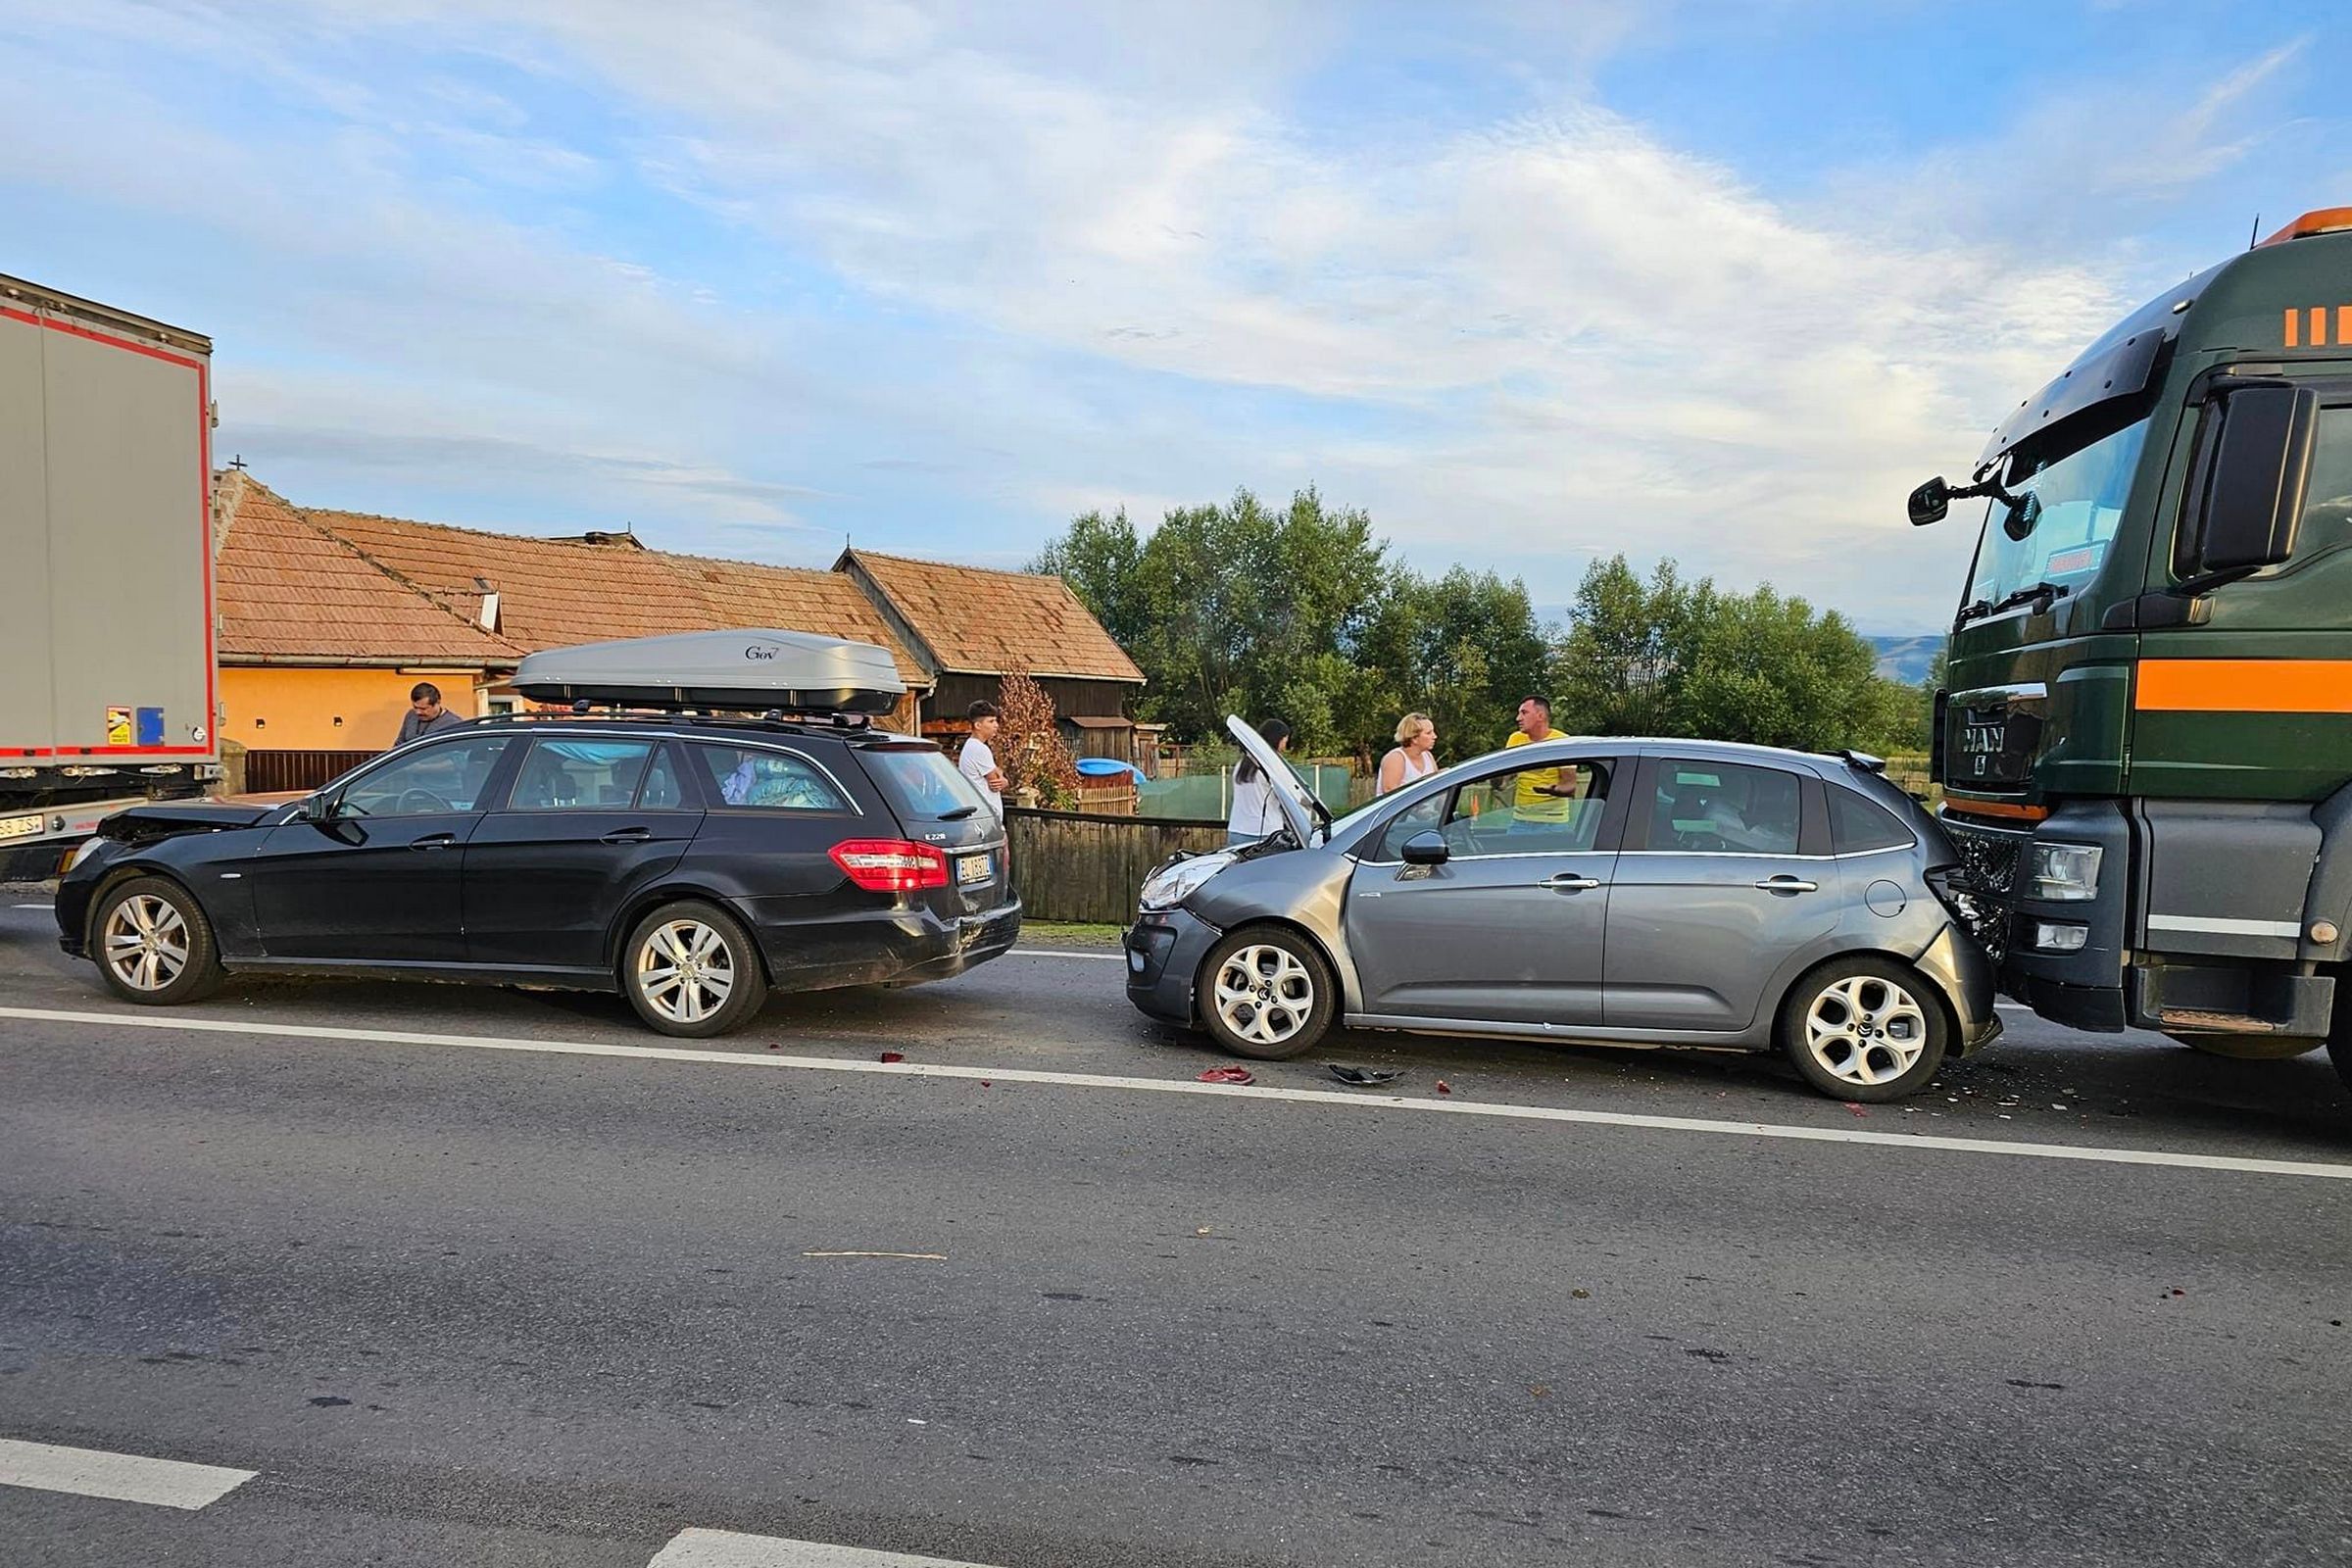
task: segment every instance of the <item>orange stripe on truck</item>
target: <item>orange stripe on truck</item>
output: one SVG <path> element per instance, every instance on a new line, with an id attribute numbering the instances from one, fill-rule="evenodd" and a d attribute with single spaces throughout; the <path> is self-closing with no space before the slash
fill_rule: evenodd
<path id="1" fill-rule="evenodd" d="M 2205 711 L 2352 714 L 2352 660 L 2145 660 L 2139 665 L 2134 707 L 2141 711 Z"/>

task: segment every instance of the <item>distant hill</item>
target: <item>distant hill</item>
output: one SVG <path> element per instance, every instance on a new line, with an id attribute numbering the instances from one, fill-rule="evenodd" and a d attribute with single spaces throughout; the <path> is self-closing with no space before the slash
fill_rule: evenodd
<path id="1" fill-rule="evenodd" d="M 1946 641 L 1941 633 L 1918 636 L 1874 635 L 1865 638 L 1878 652 L 1878 674 L 1910 684 L 1918 684 L 1926 679 L 1935 657 Z"/>
<path id="2" fill-rule="evenodd" d="M 1942 633 L 1922 635 L 1864 635 L 1877 653 L 1877 670 L 1882 676 L 1915 685 L 1925 680 L 1933 660 L 1946 640 Z M 1568 604 L 1533 605 L 1534 614 L 1540 624 L 1564 629 L 1571 617 L 1572 606 Z"/>

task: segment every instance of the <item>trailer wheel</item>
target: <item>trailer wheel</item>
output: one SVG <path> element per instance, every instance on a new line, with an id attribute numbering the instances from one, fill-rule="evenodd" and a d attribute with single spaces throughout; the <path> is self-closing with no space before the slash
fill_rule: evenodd
<path id="1" fill-rule="evenodd" d="M 124 1000 L 147 1005 L 168 1005 L 201 999 L 217 989 L 222 978 L 216 941 L 207 917 L 190 893 L 177 883 L 159 876 L 137 876 L 118 884 L 106 894 L 93 924 L 93 954 L 105 985 Z"/>

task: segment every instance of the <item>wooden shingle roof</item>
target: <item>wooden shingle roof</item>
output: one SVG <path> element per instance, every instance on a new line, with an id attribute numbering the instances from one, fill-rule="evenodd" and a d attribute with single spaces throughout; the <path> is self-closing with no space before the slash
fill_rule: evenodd
<path id="1" fill-rule="evenodd" d="M 1034 675 L 1104 679 L 1141 685 L 1147 677 L 1058 576 L 958 565 L 852 549 L 836 564 L 837 572 L 863 572 L 934 658 L 940 670 L 971 674 L 1000 674 L 1018 667 Z"/>

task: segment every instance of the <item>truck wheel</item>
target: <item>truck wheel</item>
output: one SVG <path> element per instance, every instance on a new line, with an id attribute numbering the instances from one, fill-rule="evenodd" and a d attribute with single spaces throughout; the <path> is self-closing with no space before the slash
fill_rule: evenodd
<path id="1" fill-rule="evenodd" d="M 660 1033 L 680 1038 L 711 1038 L 731 1032 L 749 1021 L 766 1002 L 767 986 L 759 952 L 749 932 L 732 915 L 707 903 L 678 902 L 657 908 L 639 921 L 622 949 L 621 986 L 643 1022 Z"/>
<path id="2" fill-rule="evenodd" d="M 1836 959 L 1812 971 L 1793 987 L 1783 1005 L 1778 1028 L 1782 1049 L 1811 1088 L 1835 1100 L 1876 1103 L 1900 1100 L 1926 1085 L 1944 1061 L 1949 1029 L 1942 1003 L 1930 982 L 1908 965 L 1881 956 L 1859 955 Z"/>
<path id="3" fill-rule="evenodd" d="M 2327 1042 L 2319 1038 L 2264 1035 L 2198 1035 L 2173 1034 L 2167 1038 L 2202 1054 L 2241 1060 L 2269 1060 L 2293 1058 L 2318 1050 Z"/>
<path id="4" fill-rule="evenodd" d="M 140 876 L 120 883 L 105 895 L 93 923 L 93 952 L 104 983 L 118 996 L 142 1005 L 168 1005 L 199 1000 L 217 989 L 222 978 L 216 942 L 208 920 L 192 896 L 182 886 L 164 877 Z"/>
<path id="5" fill-rule="evenodd" d="M 1259 925 L 1231 932 L 1212 948 L 1200 970 L 1200 1010 L 1208 1034 L 1228 1053 L 1262 1060 L 1288 1059 L 1310 1050 L 1326 1033 L 1337 1010 L 1337 983 L 1328 963 L 1307 938 L 1280 926 Z"/>

